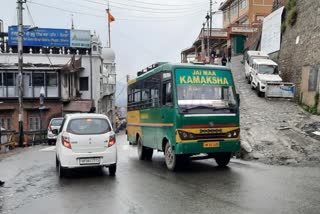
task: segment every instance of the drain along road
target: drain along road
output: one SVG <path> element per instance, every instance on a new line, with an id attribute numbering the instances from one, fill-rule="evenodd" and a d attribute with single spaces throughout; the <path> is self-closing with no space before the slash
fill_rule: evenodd
<path id="1" fill-rule="evenodd" d="M 17 214 L 36 213 L 75 213 L 79 214 L 96 213 L 135 213 L 139 214 L 160 213 L 264 213 L 319 213 L 320 207 L 320 168 L 312 167 L 273 166 L 237 160 L 232 160 L 228 167 L 224 169 L 218 168 L 213 160 L 193 161 L 178 172 L 171 172 L 167 170 L 164 161 L 163 154 L 156 152 L 152 161 L 138 161 L 136 147 L 128 145 L 125 134 L 117 135 L 118 157 L 118 170 L 115 177 L 110 177 L 107 169 L 102 173 L 96 170 L 82 170 L 72 172 L 68 178 L 59 179 L 56 172 L 54 147 L 38 146 L 26 148 L 4 158 L 0 156 L 0 178 L 5 179 L 6 183 L 4 187 L 0 188 L 0 214 L 13 213 Z"/>

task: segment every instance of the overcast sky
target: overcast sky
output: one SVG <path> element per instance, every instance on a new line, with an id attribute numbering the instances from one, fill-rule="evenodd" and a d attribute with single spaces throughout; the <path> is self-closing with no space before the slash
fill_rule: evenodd
<path id="1" fill-rule="evenodd" d="M 124 82 L 127 74 L 134 78 L 137 71 L 159 61 L 180 62 L 180 51 L 191 46 L 201 30 L 202 24 L 205 20 L 206 13 L 209 9 L 209 0 L 110 0 L 110 6 L 111 12 L 116 20 L 111 23 L 111 44 L 116 54 L 117 72 L 117 80 Z M 30 16 L 26 7 L 24 14 L 24 24 L 35 25 L 39 27 L 48 28 L 62 28 L 67 29 L 71 28 L 71 17 L 73 16 L 74 24 L 76 29 L 96 31 L 102 40 L 103 46 L 107 46 L 107 20 L 105 10 L 107 6 L 106 0 L 53 0 L 49 1 L 39 0 L 26 0 L 31 16 Z M 16 25 L 17 21 L 16 4 L 15 0 L 0 0 L 0 19 L 4 20 L 5 31 L 7 31 L 7 27 L 11 25 Z M 213 27 L 222 27 L 222 16 L 220 14 L 213 16 Z M 215 11 L 223 0 L 214 0 L 213 11 Z"/>

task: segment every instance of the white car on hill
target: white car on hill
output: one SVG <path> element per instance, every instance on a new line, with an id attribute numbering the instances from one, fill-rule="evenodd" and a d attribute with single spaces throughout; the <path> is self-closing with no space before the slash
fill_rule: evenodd
<path id="1" fill-rule="evenodd" d="M 56 165 L 60 177 L 64 177 L 68 169 L 87 167 L 108 167 L 110 175 L 114 176 L 116 172 L 117 162 L 117 151 L 115 134 L 112 128 L 111 123 L 107 116 L 99 114 L 92 114 L 74 114 L 66 115 L 61 126 L 60 130 L 52 130 L 57 134 L 58 134 L 56 142 Z"/>
<path id="2" fill-rule="evenodd" d="M 250 75 L 251 87 L 257 91 L 258 96 L 263 96 L 263 95 L 266 91 L 268 81 L 269 82 L 282 82 L 282 78 L 279 75 L 278 64 L 273 61 L 269 59 L 254 59 L 253 61 L 251 73 Z"/>

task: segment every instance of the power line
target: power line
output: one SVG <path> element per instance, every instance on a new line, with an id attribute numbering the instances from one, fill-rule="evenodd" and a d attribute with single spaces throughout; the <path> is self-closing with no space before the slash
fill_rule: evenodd
<path id="1" fill-rule="evenodd" d="M 124 10 L 126 10 L 145 13 L 158 13 L 162 14 L 175 13 L 183 13 L 188 11 L 185 11 L 176 9 L 172 9 L 156 8 L 149 9 L 147 10 L 142 7 L 134 6 L 132 7 L 138 7 L 138 9 L 136 9 L 130 8 L 130 5 L 122 6 L 114 5 L 114 3 L 110 4 L 111 7 Z M 98 2 L 91 0 L 80 0 L 83 1 L 88 2 L 100 5 L 102 5 L 107 7 L 107 4 L 99 2 Z M 127 7 L 125 6 L 129 6 L 129 8 Z M 198 9 L 197 7 L 196 9 Z"/>
<path id="2" fill-rule="evenodd" d="M 171 10 L 175 11 L 179 10 L 183 11 L 184 10 L 193 10 L 195 7 L 182 8 L 177 8 L 174 6 L 166 6 L 169 8 L 162 8 L 148 7 L 135 5 L 125 4 L 117 2 L 111 2 L 110 0 L 110 5 L 116 4 L 117 6 L 117 4 L 122 6 L 126 6 L 140 9 L 155 10 L 166 11 Z M 202 8 L 205 4 L 202 3 L 202 4 L 197 5 L 200 6 Z M 196 8 L 200 8 L 198 7 L 196 7 Z"/>
<path id="3" fill-rule="evenodd" d="M 69 13 L 79 14 L 84 15 L 96 17 L 101 18 L 106 18 L 106 16 L 96 15 L 91 13 L 87 13 L 78 11 L 70 10 L 58 7 L 57 7 L 50 5 L 40 3 L 32 1 L 29 1 L 29 3 L 40 6 L 44 7 L 58 10 L 63 11 Z M 163 17 L 156 17 L 160 19 L 157 19 L 150 18 L 148 19 L 140 19 L 122 18 L 117 18 L 117 20 L 132 21 L 169 21 L 174 19 L 177 17 L 166 17 L 163 19 L 161 19 Z M 185 17 L 185 15 L 190 15 L 197 14 L 202 11 L 195 11 L 194 13 L 186 14 L 185 14 L 182 16 L 176 16 L 179 17 Z M 143 18 L 147 18 L 145 17 L 140 17 Z"/>
<path id="4" fill-rule="evenodd" d="M 126 0 L 129 2 L 134 2 L 147 5 L 165 6 L 169 6 L 180 7 L 180 6 L 182 7 L 186 6 L 199 5 L 199 1 L 195 2 L 188 4 L 182 4 L 184 5 L 178 4 L 164 4 L 154 3 L 141 1 L 135 0 Z M 201 3 L 205 3 L 208 1 L 200 1 Z"/>
<path id="5" fill-rule="evenodd" d="M 127 17 L 131 18 L 146 19 L 155 19 L 159 18 L 160 19 L 164 18 L 165 19 L 169 19 L 178 17 L 185 16 L 185 14 L 178 16 L 155 16 L 157 17 L 153 16 L 132 16 L 134 15 L 126 16 Z M 101 12 L 105 10 L 98 9 L 94 7 L 92 7 L 85 5 L 77 3 L 77 6 L 87 9 L 93 10 L 95 11 L 99 11 Z M 74 6 L 74 3 L 73 3 L 69 0 L 60 0 L 67 3 L 68 4 L 73 4 Z M 192 15 L 196 13 L 200 12 L 202 11 L 198 10 L 194 12 L 189 14 L 188 12 L 188 15 Z M 122 20 L 132 20 L 130 19 L 123 19 L 119 18 Z"/>

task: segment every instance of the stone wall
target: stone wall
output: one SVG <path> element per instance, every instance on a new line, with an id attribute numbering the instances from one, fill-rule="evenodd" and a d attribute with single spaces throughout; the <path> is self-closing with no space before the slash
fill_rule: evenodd
<path id="1" fill-rule="evenodd" d="M 287 26 L 286 30 L 282 36 L 281 47 L 279 54 L 279 60 L 278 60 L 280 68 L 284 81 L 294 82 L 296 85 L 296 98 L 298 101 L 301 97 L 301 91 L 302 73 L 303 67 L 308 66 L 320 65 L 320 0 L 298 0 L 297 2 L 298 16 L 297 21 L 294 26 Z"/>

